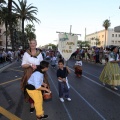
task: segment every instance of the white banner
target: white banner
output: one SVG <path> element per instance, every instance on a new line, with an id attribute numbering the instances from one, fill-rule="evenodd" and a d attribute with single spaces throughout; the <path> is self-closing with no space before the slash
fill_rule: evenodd
<path id="1" fill-rule="evenodd" d="M 78 36 L 76 35 L 65 34 L 64 32 L 64 34 L 60 33 L 59 36 L 58 50 L 63 57 L 66 61 L 69 60 L 69 59 L 73 52 L 74 53 L 76 51 L 77 47 Z"/>

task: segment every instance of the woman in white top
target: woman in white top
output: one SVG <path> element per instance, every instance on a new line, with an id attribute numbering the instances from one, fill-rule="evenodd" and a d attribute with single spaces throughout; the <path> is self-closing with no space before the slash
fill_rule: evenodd
<path id="1" fill-rule="evenodd" d="M 43 59 L 42 55 L 40 51 L 41 50 L 36 49 L 37 44 L 36 40 L 32 39 L 31 41 L 30 39 L 29 47 L 30 45 L 30 49 L 29 49 L 24 53 L 22 61 L 22 66 L 24 69 L 24 75 L 21 82 L 21 89 L 24 90 L 28 80 L 30 77 L 32 73 L 37 67 L 38 64 L 39 66 L 39 64 Z M 29 97 L 27 96 L 29 95 L 25 94 L 25 98 L 28 98 L 29 101 L 31 105 L 30 110 L 31 114 L 34 110 L 34 101 Z"/>

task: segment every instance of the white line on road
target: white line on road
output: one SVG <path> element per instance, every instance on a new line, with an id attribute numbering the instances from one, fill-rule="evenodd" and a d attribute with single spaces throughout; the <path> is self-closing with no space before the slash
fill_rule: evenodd
<path id="1" fill-rule="evenodd" d="M 90 73 L 83 71 L 85 73 L 97 78 L 99 78 L 99 77 Z"/>
<path id="2" fill-rule="evenodd" d="M 77 95 L 89 106 L 92 110 L 98 114 L 98 116 L 102 118 L 102 120 L 106 120 L 103 115 L 98 112 L 86 99 L 79 93 L 76 91 L 74 87 L 70 84 L 69 83 L 70 86 Z M 52 81 L 52 78 L 50 76 L 49 74 L 49 76 Z M 74 70 L 70 68 L 73 72 Z M 53 80 L 52 83 L 54 84 Z M 56 88 L 55 84 L 54 87 Z M 57 91 L 57 89 L 55 90 Z M 59 92 L 57 92 L 57 93 L 58 93 Z M 67 108 L 66 107 L 66 109 L 67 109 Z"/>
<path id="3" fill-rule="evenodd" d="M 120 94 L 115 92 L 115 91 L 112 90 L 97 82 L 84 75 L 82 75 L 82 76 L 95 84 L 96 84 L 101 87 L 103 87 L 110 92 L 111 92 L 116 95 L 120 97 Z M 73 69 L 69 67 L 69 70 L 70 68 L 73 72 L 74 70 Z"/>
<path id="4" fill-rule="evenodd" d="M 72 120 L 72 118 L 67 108 L 63 102 L 63 105 L 66 111 L 69 118 L 69 120 Z M 48 75 L 53 85 L 54 86 L 57 93 L 58 95 L 58 91 L 50 75 L 49 76 L 49 72 Z"/>
<path id="5" fill-rule="evenodd" d="M 85 103 L 95 112 L 103 119 L 101 120 L 106 120 L 103 116 L 103 115 L 98 112 L 86 99 L 79 93 L 75 90 L 73 86 L 70 85 L 70 86 L 73 90 Z"/>

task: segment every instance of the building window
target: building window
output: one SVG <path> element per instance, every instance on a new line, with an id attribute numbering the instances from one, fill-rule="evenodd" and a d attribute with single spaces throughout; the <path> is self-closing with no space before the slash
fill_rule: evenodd
<path id="1" fill-rule="evenodd" d="M 120 33 L 119 36 L 120 38 Z"/>
<path id="2" fill-rule="evenodd" d="M 115 41 L 115 44 L 117 44 L 117 41 Z"/>
<path id="3" fill-rule="evenodd" d="M 114 41 L 112 39 L 111 43 L 114 44 Z"/>
<path id="4" fill-rule="evenodd" d="M 117 38 L 117 33 L 116 36 Z"/>
<path id="5" fill-rule="evenodd" d="M 104 36 L 105 35 L 102 35 L 102 39 Z"/>
<path id="6" fill-rule="evenodd" d="M 0 28 L 0 32 L 1 34 L 1 30 Z"/>
<path id="7" fill-rule="evenodd" d="M 114 37 L 114 34 L 112 34 L 112 37 Z"/>

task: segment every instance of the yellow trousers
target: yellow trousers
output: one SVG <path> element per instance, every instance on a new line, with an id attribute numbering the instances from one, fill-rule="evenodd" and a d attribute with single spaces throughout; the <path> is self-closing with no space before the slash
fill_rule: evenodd
<path id="1" fill-rule="evenodd" d="M 28 94 L 29 94 L 29 96 L 33 99 L 36 112 L 36 115 L 39 116 L 43 115 L 44 114 L 43 107 L 43 99 L 42 94 L 40 90 L 30 90 L 26 89 Z"/>

